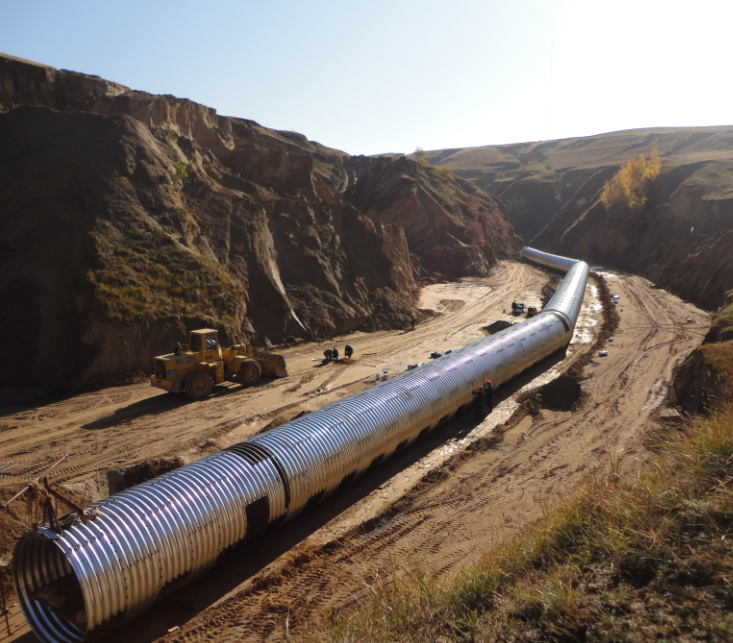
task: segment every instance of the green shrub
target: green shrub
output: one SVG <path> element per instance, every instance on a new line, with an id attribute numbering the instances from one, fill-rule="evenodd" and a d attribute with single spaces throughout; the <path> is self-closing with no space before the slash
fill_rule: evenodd
<path id="1" fill-rule="evenodd" d="M 433 168 L 433 174 L 439 178 L 444 179 L 450 179 L 454 178 L 454 174 L 451 168 L 447 166 L 438 166 Z"/>
<path id="2" fill-rule="evenodd" d="M 422 148 L 418 146 L 415 149 L 413 155 L 414 160 L 420 165 L 426 167 L 431 165 L 427 158 L 426 154 Z"/>
<path id="3" fill-rule="evenodd" d="M 174 162 L 174 168 L 172 174 L 172 179 L 174 183 L 179 183 L 183 181 L 183 179 L 188 178 L 188 169 L 186 164 L 182 162 Z"/>

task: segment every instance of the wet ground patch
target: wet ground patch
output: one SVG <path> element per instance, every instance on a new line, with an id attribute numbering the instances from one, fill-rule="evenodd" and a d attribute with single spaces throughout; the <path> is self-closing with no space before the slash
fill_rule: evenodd
<path id="1" fill-rule="evenodd" d="M 602 322 L 595 341 L 589 350 L 579 357 L 571 367 L 568 372 L 569 376 L 579 379 L 582 377 L 585 366 L 589 364 L 598 353 L 600 349 L 604 348 L 607 342 L 608 338 L 613 336 L 618 329 L 620 322 L 620 317 L 616 306 L 613 305 L 613 299 L 605 279 L 603 276 L 597 273 L 591 272 L 589 276 L 595 281 L 598 291 L 598 298 L 602 305 Z"/>

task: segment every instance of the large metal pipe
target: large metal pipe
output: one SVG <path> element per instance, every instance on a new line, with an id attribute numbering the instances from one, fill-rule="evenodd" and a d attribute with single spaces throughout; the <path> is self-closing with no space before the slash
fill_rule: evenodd
<path id="1" fill-rule="evenodd" d="M 323 499 L 450 418 L 472 400 L 472 383 L 491 379 L 495 388 L 570 342 L 579 312 L 588 275 L 588 264 L 524 248 L 524 257 L 568 272 L 558 290 L 540 314 L 425 365 L 191 464 L 90 505 L 99 517 L 83 522 L 71 514 L 60 521 L 60 526 L 44 525 L 23 535 L 15 549 L 13 571 L 15 586 L 25 618 L 41 641 L 70 643 L 97 639 L 147 609 L 152 603 L 206 572 L 226 549 L 300 513 L 305 507 Z"/>

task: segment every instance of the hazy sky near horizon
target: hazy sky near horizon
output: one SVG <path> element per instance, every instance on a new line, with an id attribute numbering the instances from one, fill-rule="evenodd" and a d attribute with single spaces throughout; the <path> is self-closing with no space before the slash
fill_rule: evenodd
<path id="1" fill-rule="evenodd" d="M 0 0 L 0 52 L 61 68 L 92 74 L 150 93 L 171 94 L 213 107 L 222 115 L 252 119 L 267 127 L 300 132 L 310 139 L 353 154 L 410 153 L 417 145 L 427 150 L 565 138 L 641 127 L 733 124 L 732 50 L 729 33 L 733 22 L 733 1 L 619 0 L 608 2 L 589 0 L 349 0 L 218 0 L 210 3 L 190 0 L 130 0 L 113 3 L 100 0 Z"/>

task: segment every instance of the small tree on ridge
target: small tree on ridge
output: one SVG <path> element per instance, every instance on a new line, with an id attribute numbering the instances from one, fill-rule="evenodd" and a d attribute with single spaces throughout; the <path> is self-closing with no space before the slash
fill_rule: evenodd
<path id="1" fill-rule="evenodd" d="M 661 172 L 661 162 L 657 145 L 653 144 L 649 160 L 642 155 L 623 164 L 617 174 L 609 181 L 604 186 L 601 198 L 607 210 L 624 209 L 633 212 L 639 212 L 647 202 L 647 192 L 650 184 Z"/>

